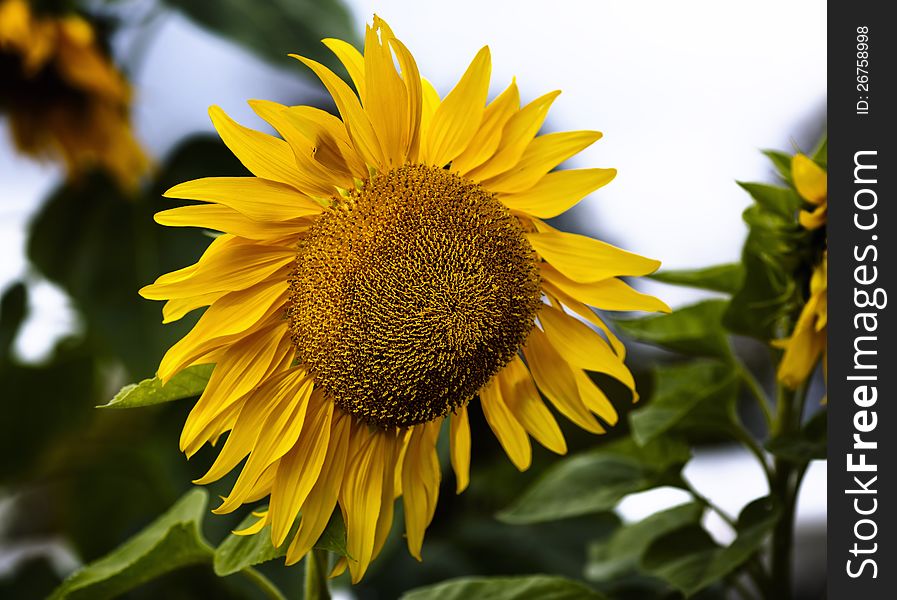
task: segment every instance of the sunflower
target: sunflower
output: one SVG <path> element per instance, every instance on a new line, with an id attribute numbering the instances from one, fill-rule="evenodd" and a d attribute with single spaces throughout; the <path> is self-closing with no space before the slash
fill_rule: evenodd
<path id="1" fill-rule="evenodd" d="M 827 252 L 823 251 L 821 262 L 814 266 L 810 281 L 808 300 L 803 307 L 791 336 L 787 339 L 775 341 L 775 345 L 785 350 L 778 371 L 778 380 L 793 390 L 807 379 L 821 356 L 825 367 L 827 350 L 826 343 L 827 309 Z M 800 224 L 808 230 L 815 230 L 825 226 L 827 219 L 827 172 L 804 154 L 796 154 L 792 160 L 792 180 L 799 195 L 811 206 L 813 210 L 801 210 L 798 216 Z"/>
<path id="2" fill-rule="evenodd" d="M 268 496 L 270 506 L 244 534 L 270 527 L 273 545 L 283 545 L 298 514 L 302 517 L 287 550 L 287 565 L 300 560 L 314 545 L 338 505 L 346 525 L 349 560 L 343 560 L 356 583 L 383 546 L 393 520 L 394 500 L 402 496 L 408 549 L 419 561 L 424 533 L 434 514 L 441 477 L 436 441 L 445 428 L 459 493 L 468 486 L 472 443 L 467 408 L 477 398 L 487 421 L 515 467 L 524 471 L 531 464 L 531 437 L 556 454 L 567 451 L 564 437 L 542 394 L 561 415 L 587 431 L 601 433 L 618 419 L 612 404 L 586 371 L 608 374 L 636 392 L 622 344 L 589 306 L 612 310 L 670 310 L 662 301 L 634 290 L 617 277 L 651 274 L 660 263 L 587 237 L 560 232 L 541 220 L 558 215 L 615 177 L 614 169 L 552 170 L 602 136 L 591 130 L 537 135 L 557 91 L 541 96 L 521 108 L 515 82 L 487 105 L 491 65 L 489 48 L 481 49 L 452 91 L 442 99 L 421 75 L 411 53 L 377 17 L 366 30 L 364 54 L 340 39 L 323 40 L 347 69 L 356 91 L 320 63 L 294 55 L 319 77 L 334 99 L 341 119 L 311 107 L 251 101 L 250 105 L 283 139 L 244 128 L 214 106 L 209 114 L 222 139 L 255 177 L 205 178 L 174 186 L 165 196 L 205 202 L 158 212 L 156 220 L 163 225 L 200 227 L 222 232 L 195 265 L 164 275 L 140 292 L 147 299 L 167 300 L 162 312 L 166 323 L 208 304 L 196 327 L 165 354 L 157 374 L 164 381 L 191 364 L 216 363 L 210 381 L 186 421 L 180 443 L 187 456 L 229 432 L 211 469 L 197 484 L 215 481 L 245 461 L 233 489 L 214 512 L 225 513 Z"/>
<path id="3" fill-rule="evenodd" d="M 100 47 L 94 27 L 78 14 L 47 15 L 35 13 L 26 0 L 0 0 L 0 109 L 8 115 L 13 142 L 21 152 L 39 158 L 49 157 L 62 159 L 71 177 L 92 167 L 103 167 L 125 186 L 133 186 L 146 170 L 149 162 L 131 130 L 128 117 L 130 90 L 125 80 Z"/>

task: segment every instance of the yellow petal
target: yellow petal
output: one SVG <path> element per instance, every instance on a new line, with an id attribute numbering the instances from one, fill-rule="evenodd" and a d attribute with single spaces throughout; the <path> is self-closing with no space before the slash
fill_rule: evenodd
<path id="1" fill-rule="evenodd" d="M 585 236 L 561 232 L 527 233 L 527 238 L 532 246 L 543 258 L 564 275 L 575 282 L 586 283 L 623 275 L 640 276 L 652 273 L 659 268 L 661 262 L 631 253 L 604 242 Z"/>
<path id="2" fill-rule="evenodd" d="M 521 359 L 516 354 L 509 364 L 496 375 L 504 399 L 509 409 L 524 429 L 546 448 L 558 454 L 566 454 L 567 447 L 562 433 L 554 417 L 545 405 L 536 388 L 529 371 Z"/>
<path id="3" fill-rule="evenodd" d="M 792 159 L 792 178 L 800 196 L 810 203 L 819 205 L 827 200 L 827 172 L 804 154 L 796 154 Z"/>
<path id="4" fill-rule="evenodd" d="M 293 106 L 285 108 L 284 117 L 307 139 L 313 143 L 314 159 L 329 169 L 363 179 L 368 177 L 369 173 L 366 165 L 355 149 L 343 123 L 339 118 L 318 108 L 307 106 Z"/>
<path id="5" fill-rule="evenodd" d="M 301 191 L 314 197 L 328 198 L 339 193 L 338 188 L 349 188 L 355 183 L 347 170 L 332 169 L 315 159 L 317 149 L 314 141 L 307 138 L 291 116 L 291 112 L 286 106 L 266 100 L 250 100 L 249 104 L 255 113 L 273 127 L 287 142 L 292 150 L 296 166 L 296 180 Z"/>
<path id="6" fill-rule="evenodd" d="M 207 294 L 202 294 L 190 297 L 168 300 L 163 307 L 163 324 L 171 323 L 180 319 L 190 312 L 198 308 L 208 306 L 224 295 L 224 292 L 214 292 Z"/>
<path id="7" fill-rule="evenodd" d="M 439 462 L 436 450 L 436 444 L 443 419 L 437 420 L 414 426 L 405 456 L 402 485 L 407 543 L 410 554 L 418 560 L 422 560 L 420 553 L 426 528 L 432 520 L 436 507 L 441 476 Z"/>
<path id="8" fill-rule="evenodd" d="M 302 559 L 311 549 L 325 529 L 336 506 L 344 475 L 350 443 L 350 429 L 351 417 L 336 409 L 332 420 L 330 438 L 325 459 L 319 476 L 302 507 L 302 516 L 298 530 L 287 551 L 286 565 L 291 565 Z"/>
<path id="9" fill-rule="evenodd" d="M 365 72 L 364 59 L 362 53 L 349 43 L 339 39 L 331 38 L 321 40 L 336 56 L 346 69 L 355 87 L 359 97 L 364 97 L 365 89 Z"/>
<path id="10" fill-rule="evenodd" d="M 481 389 L 479 394 L 484 415 L 489 425 L 512 462 L 518 470 L 523 471 L 531 465 L 531 447 L 528 435 L 523 427 L 517 420 L 506 404 L 497 381 L 494 379 Z"/>
<path id="11" fill-rule="evenodd" d="M 601 132 L 591 131 L 574 131 L 548 134 L 535 138 L 527 147 L 518 163 L 506 172 L 481 182 L 490 191 L 507 194 L 523 192 L 535 186 L 546 174 L 569 158 L 578 153 L 602 137 Z"/>
<path id="12" fill-rule="evenodd" d="M 580 397 L 583 402 L 588 409 L 600 417 L 611 426 L 615 425 L 618 420 L 618 414 L 610 401 L 601 389 L 590 379 L 586 373 L 578 369 L 574 369 L 573 374 Z"/>
<path id="13" fill-rule="evenodd" d="M 550 292 L 550 296 L 554 298 L 578 315 L 601 330 L 611 347 L 621 360 L 624 360 L 626 356 L 626 349 L 624 345 L 614 333 L 591 308 L 567 294 L 558 288 L 553 287 Z M 542 291 L 548 293 L 547 289 Z"/>
<path id="14" fill-rule="evenodd" d="M 460 494 L 466 489 L 469 483 L 469 477 L 471 450 L 471 436 L 466 403 L 450 416 L 450 436 L 451 462 L 456 478 L 456 493 Z"/>
<path id="15" fill-rule="evenodd" d="M 271 533 L 274 546 L 278 547 L 284 542 L 293 523 L 308 495 L 318 478 L 326 455 L 329 442 L 334 403 L 318 395 L 313 395 L 303 428 L 298 441 L 280 460 L 271 493 L 270 509 Z"/>
<path id="16" fill-rule="evenodd" d="M 824 203 L 811 212 L 802 210 L 799 214 L 799 221 L 804 228 L 811 230 L 817 229 L 825 225 L 827 221 L 827 203 Z"/>
<path id="17" fill-rule="evenodd" d="M 541 329 L 534 328 L 530 334 L 524 353 L 531 373 L 539 389 L 561 414 L 584 430 L 594 433 L 605 433 L 604 429 L 589 411 L 580 398 L 573 371 L 563 358 L 552 346 Z"/>
<path id="18" fill-rule="evenodd" d="M 226 348 L 219 359 L 206 387 L 199 399 L 190 412 L 181 433 L 180 449 L 190 457 L 210 438 L 207 434 L 215 433 L 205 431 L 209 423 L 264 380 L 270 372 L 273 365 L 279 365 L 285 353 L 290 351 L 285 346 L 285 342 L 289 340 L 289 330 L 284 322 L 245 337 Z"/>
<path id="19" fill-rule="evenodd" d="M 421 123 L 423 107 L 423 93 L 420 74 L 416 63 L 410 51 L 397 38 L 389 37 L 389 43 L 398 59 L 404 84 L 407 92 L 408 118 L 408 124 L 406 130 L 406 138 L 404 143 L 406 160 L 413 163 L 418 162 L 421 138 Z"/>
<path id="20" fill-rule="evenodd" d="M 295 248 L 248 243 L 234 243 L 221 252 L 209 257 L 207 252 L 197 264 L 197 268 L 185 279 L 167 284 L 161 277 L 155 284 L 143 287 L 139 292 L 145 299 L 160 300 L 185 297 L 214 292 L 244 290 L 266 279 L 295 260 Z"/>
<path id="21" fill-rule="evenodd" d="M 494 155 L 478 167 L 470 171 L 467 176 L 476 181 L 483 181 L 507 171 L 517 165 L 529 145 L 540 129 L 554 100 L 558 97 L 561 91 L 553 91 L 537 98 L 512 115 L 503 129 L 500 143 Z"/>
<path id="22" fill-rule="evenodd" d="M 263 328 L 274 314 L 282 309 L 287 297 L 286 279 L 282 281 L 264 281 L 245 290 L 230 293 L 222 297 L 205 312 L 191 331 L 168 350 L 160 363 L 157 375 L 166 383 L 173 375 L 192 363 L 196 359 L 214 349 L 235 341 Z"/>
<path id="23" fill-rule="evenodd" d="M 393 168 L 405 163 L 405 144 L 407 139 L 408 115 L 407 93 L 403 82 L 395 68 L 392 54 L 387 40 L 381 41 L 377 33 L 378 22 L 375 18 L 374 27 L 366 27 L 364 59 L 365 77 L 366 83 L 363 97 L 363 105 L 379 142 L 385 162 L 384 168 Z"/>
<path id="24" fill-rule="evenodd" d="M 251 177 L 210 177 L 190 181 L 174 186 L 164 193 L 165 197 L 172 198 L 189 199 L 220 204 L 237 211 L 251 219 L 264 222 L 271 221 L 285 221 L 317 215 L 322 212 L 322 206 L 310 198 L 291 187 L 272 181 Z"/>
<path id="25" fill-rule="evenodd" d="M 234 433 L 245 424 L 240 422 L 244 413 L 256 411 L 267 412 L 267 417 L 261 426 L 251 419 L 252 427 L 258 427 L 258 435 L 254 442 L 250 453 L 230 493 L 219 507 L 212 510 L 217 514 L 226 514 L 238 508 L 246 500 L 264 471 L 268 466 L 285 455 L 296 443 L 303 427 L 313 386 L 310 378 L 284 386 L 275 392 L 273 399 L 258 396 L 248 399 L 234 427 Z M 212 482 L 221 477 L 217 473 L 211 477 Z M 199 483 L 209 482 L 204 477 Z"/>
<path id="26" fill-rule="evenodd" d="M 574 282 L 560 273 L 550 265 L 543 262 L 540 266 L 544 289 L 550 293 L 559 290 L 586 304 L 603 310 L 626 311 L 638 310 L 652 312 L 656 311 L 668 313 L 672 310 L 662 301 L 652 296 L 638 292 L 619 279 L 613 278 L 590 283 L 584 283 Z"/>
<path id="27" fill-rule="evenodd" d="M 351 457 L 346 469 L 340 495 L 340 503 L 344 512 L 347 535 L 347 550 L 352 559 L 348 562 L 352 580 L 355 584 L 361 579 L 372 559 L 376 534 L 376 526 L 381 510 L 383 476 L 385 459 L 383 449 L 386 434 L 368 429 L 367 425 L 361 424 L 353 429 L 352 436 L 353 448 Z"/>
<path id="28" fill-rule="evenodd" d="M 332 96 L 356 150 L 366 163 L 380 169 L 384 163 L 380 143 L 372 126 L 357 97 L 348 85 L 323 65 L 311 59 L 292 54 L 290 56 L 298 60 L 310 68 L 319 78 Z"/>
<path id="29" fill-rule="evenodd" d="M 482 47 L 458 83 L 437 108 L 423 146 L 423 159 L 426 163 L 440 167 L 449 163 L 466 149 L 479 127 L 485 108 L 491 71 L 491 61 L 489 47 Z"/>
<path id="30" fill-rule="evenodd" d="M 572 207 L 589 194 L 610 182 L 616 175 L 616 169 L 580 169 L 551 172 L 546 175 L 530 189 L 521 193 L 499 195 L 499 200 L 511 210 L 542 218 L 550 218 L 560 215 Z"/>
<path id="31" fill-rule="evenodd" d="M 486 107 L 481 124 L 470 144 L 452 163 L 452 169 L 462 175 L 483 163 L 492 156 L 497 150 L 502 137 L 502 132 L 507 122 L 519 110 L 519 94 L 515 80 L 507 88 Z"/>
<path id="32" fill-rule="evenodd" d="M 539 312 L 539 319 L 542 324 L 547 338 L 554 348 L 574 367 L 607 374 L 619 380 L 632 390 L 635 390 L 635 383 L 629 370 L 601 337 L 586 325 L 573 317 L 555 308 L 546 306 Z"/>
<path id="33" fill-rule="evenodd" d="M 381 509 L 377 524 L 372 560 L 378 556 L 384 545 L 392 528 L 395 509 L 395 472 L 389 468 L 389 465 L 396 465 L 399 451 L 399 445 L 396 434 L 391 433 L 385 436 L 385 442 L 383 447 L 385 468 L 383 474 L 383 481 L 381 497 Z"/>
<path id="34" fill-rule="evenodd" d="M 241 530 L 236 530 L 232 532 L 236 535 L 244 536 L 257 534 L 264 528 L 268 521 L 267 516 L 267 512 L 265 512 L 263 516 L 259 518 L 256 522 L 249 526 Z"/>
<path id="35" fill-rule="evenodd" d="M 208 110 L 211 119 L 222 140 L 247 169 L 258 177 L 279 182 L 301 189 L 302 182 L 298 175 L 298 170 L 290 146 L 284 141 L 263 133 L 242 126 L 233 121 L 219 106 L 213 106 Z"/>
<path id="36" fill-rule="evenodd" d="M 311 387 L 306 385 L 307 373 L 302 367 L 275 375 L 256 389 L 244 403 L 233 429 L 208 472 L 193 483 L 204 484 L 217 480 L 229 472 L 256 448 L 256 444 L 262 432 L 262 428 L 270 415 L 279 407 L 289 403 L 296 396 L 295 391 L 298 386 Z"/>
<path id="37" fill-rule="evenodd" d="M 441 102 L 439 95 L 432 83 L 421 77 L 422 104 L 421 109 L 421 140 L 426 139 L 435 113 Z"/>
<path id="38" fill-rule="evenodd" d="M 185 206 L 179 207 L 159 212 L 154 215 L 155 221 L 161 225 L 177 227 L 196 227 L 224 232 L 248 239 L 263 240 L 285 235 L 296 234 L 307 229 L 311 225 L 310 221 L 301 219 L 269 223 L 255 221 L 234 210 L 220 205 L 208 204 Z"/>

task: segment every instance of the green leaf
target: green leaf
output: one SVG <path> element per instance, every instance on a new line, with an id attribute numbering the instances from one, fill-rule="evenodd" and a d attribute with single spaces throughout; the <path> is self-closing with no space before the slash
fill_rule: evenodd
<path id="1" fill-rule="evenodd" d="M 57 588 L 50 598 L 54 600 L 81 598 L 95 600 L 116 597 L 170 571 L 190 565 L 212 562 L 213 550 L 202 537 L 200 525 L 207 507 L 208 495 L 204 490 L 194 489 L 187 493 L 167 512 L 135 536 L 108 555 L 76 571 Z"/>
<path id="2" fill-rule="evenodd" d="M 814 152 L 813 151 L 812 159 L 825 169 L 827 169 L 827 134 L 821 140 L 818 146 Z"/>
<path id="3" fill-rule="evenodd" d="M 727 307 L 727 302 L 723 300 L 709 300 L 679 309 L 670 314 L 643 318 L 615 321 L 623 333 L 636 340 L 653 344 L 689 355 L 718 357 L 728 359 L 731 354 L 726 332 L 722 325 L 722 317 Z"/>
<path id="4" fill-rule="evenodd" d="M 699 269 L 683 270 L 665 270 L 648 276 L 652 279 L 669 284 L 685 286 L 731 294 L 736 292 L 739 288 L 744 276 L 743 269 L 740 263 L 732 263 L 730 264 L 718 265 Z"/>
<path id="5" fill-rule="evenodd" d="M 654 514 L 641 521 L 623 526 L 614 532 L 610 538 L 591 545 L 584 576 L 591 581 L 608 581 L 625 575 L 637 569 L 643 554 L 654 540 L 671 531 L 699 522 L 704 511 L 703 507 L 697 503 L 686 503 Z"/>
<path id="6" fill-rule="evenodd" d="M 581 583 L 560 577 L 541 575 L 510 577 L 475 577 L 454 579 L 409 591 L 402 596 L 402 600 L 466 600 L 470 599 L 507 600 L 599 600 L 605 597 Z"/>
<path id="7" fill-rule="evenodd" d="M 776 186 L 766 184 L 743 182 L 736 183 L 748 192 L 758 205 L 770 212 L 791 220 L 795 220 L 795 215 L 804 202 L 792 188 Z"/>
<path id="8" fill-rule="evenodd" d="M 642 559 L 642 568 L 651 574 L 665 580 L 688 597 L 731 574 L 759 550 L 780 516 L 779 506 L 770 498 L 762 498 L 752 502 L 744 508 L 738 519 L 736 539 L 728 547 L 719 547 L 704 529 L 697 525 L 689 525 L 662 535 L 651 543 Z"/>
<path id="9" fill-rule="evenodd" d="M 11 353 L 11 346 L 26 316 L 27 310 L 27 292 L 25 286 L 20 281 L 5 289 L 0 300 L 0 361 L 8 360 Z"/>
<path id="10" fill-rule="evenodd" d="M 124 387 L 107 404 L 97 407 L 119 409 L 141 407 L 153 405 L 201 395 L 209 381 L 214 365 L 210 364 L 190 366 L 180 372 L 163 385 L 159 378 L 146 379 L 136 384 L 130 384 Z"/>
<path id="11" fill-rule="evenodd" d="M 663 485 L 674 484 L 679 481 L 679 472 L 690 456 L 689 448 L 682 442 L 668 438 L 660 438 L 644 446 L 639 446 L 627 438 L 560 461 L 550 468 L 510 506 L 498 514 L 499 520 L 514 524 L 542 522 L 608 510 L 614 507 L 625 496 Z"/>
<path id="12" fill-rule="evenodd" d="M 792 155 L 787 153 L 775 150 L 764 150 L 763 154 L 769 158 L 772 162 L 782 180 L 790 184 L 791 180 L 791 169 Z"/>
<path id="13" fill-rule="evenodd" d="M 256 565 L 285 556 L 290 542 L 298 530 L 301 517 L 296 519 L 284 543 L 279 547 L 273 547 L 270 525 L 266 525 L 259 533 L 251 535 L 237 535 L 232 533 L 215 549 L 213 566 L 215 573 L 220 576 L 227 576 Z M 341 511 L 335 510 L 325 530 L 315 545 L 316 549 L 328 550 L 342 556 L 348 556 L 346 545 L 346 532 Z M 236 529 L 238 531 L 248 527 L 257 521 L 257 517 L 250 514 L 243 519 Z M 267 510 L 266 506 L 257 510 Z"/>
<path id="14" fill-rule="evenodd" d="M 287 55 L 291 53 L 299 54 L 333 66 L 337 64 L 333 55 L 319 40 L 334 37 L 352 42 L 356 39 L 351 16 L 340 0 L 268 0 L 264 2 L 252 2 L 244 0 L 218 0 L 214 2 L 199 0 L 164 0 L 166 4 L 181 11 L 198 24 L 235 41 L 265 59 L 280 65 L 289 65 Z"/>
<path id="15" fill-rule="evenodd" d="M 630 413 L 630 421 L 633 437 L 637 443 L 644 445 L 670 430 L 681 432 L 703 432 L 718 433 L 729 428 L 735 421 L 735 409 L 739 386 L 737 374 L 730 364 L 706 361 L 701 361 L 657 368 L 655 390 L 651 398 L 645 406 Z"/>
<path id="16" fill-rule="evenodd" d="M 788 435 L 780 435 L 768 441 L 765 446 L 768 451 L 779 458 L 798 464 L 804 464 L 812 460 L 824 460 L 827 456 L 827 410 L 821 410 L 808 420 L 799 432 Z"/>

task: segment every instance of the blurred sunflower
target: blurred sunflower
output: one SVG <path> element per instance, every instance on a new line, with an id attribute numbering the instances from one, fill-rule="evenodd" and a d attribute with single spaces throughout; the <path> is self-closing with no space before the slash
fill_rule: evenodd
<path id="1" fill-rule="evenodd" d="M 39 158 L 49 157 L 63 161 L 70 176 L 98 166 L 108 171 L 125 186 L 133 186 L 148 167 L 147 158 L 134 136 L 129 123 L 130 90 L 125 80 L 99 46 L 94 26 L 77 14 L 55 15 L 37 13 L 26 0 L 0 0 L 0 110 L 8 115 L 13 141 L 21 152 Z"/>
<path id="2" fill-rule="evenodd" d="M 775 345 L 785 350 L 778 372 L 778 380 L 793 390 L 807 379 L 821 356 L 825 368 L 826 360 L 827 292 L 827 252 L 823 252 L 821 262 L 814 267 L 810 281 L 809 296 L 798 318 L 792 334 L 789 338 L 777 341 Z M 798 217 L 802 226 L 810 231 L 825 226 L 827 219 L 827 172 L 804 154 L 796 154 L 792 160 L 792 180 L 800 196 L 814 208 L 800 211 Z"/>
<path id="3" fill-rule="evenodd" d="M 585 372 L 607 373 L 635 391 L 622 344 L 591 309 L 669 311 L 663 302 L 629 288 L 618 276 L 641 276 L 657 270 L 659 263 L 593 239 L 554 230 L 540 219 L 558 215 L 615 177 L 614 169 L 551 170 L 601 137 L 600 132 L 582 131 L 537 135 L 557 91 L 521 107 L 515 82 L 487 105 L 491 66 L 488 47 L 480 50 L 454 89 L 443 100 L 421 75 L 411 54 L 381 19 L 366 29 L 364 55 L 343 40 L 323 40 L 348 70 L 357 93 L 321 63 L 295 55 L 321 79 L 336 103 L 341 119 L 315 108 L 252 100 L 251 106 L 284 140 L 244 128 L 213 106 L 210 115 L 223 141 L 256 177 L 199 179 L 173 187 L 166 196 L 207 202 L 157 213 L 161 225 L 203 227 L 221 232 L 196 264 L 162 276 L 140 292 L 147 299 L 167 300 L 163 312 L 166 323 L 209 304 L 193 330 L 167 352 L 157 372 L 164 381 L 191 364 L 217 363 L 208 386 L 187 419 L 180 444 L 188 456 L 230 431 L 213 466 L 197 483 L 215 481 L 245 461 L 233 489 L 216 511 L 222 514 L 269 495 L 269 508 L 246 534 L 270 524 L 273 545 L 283 545 L 299 512 L 303 516 L 286 554 L 290 565 L 311 550 L 338 504 L 346 525 L 351 578 L 357 582 L 383 546 L 393 520 L 394 499 L 403 496 L 408 551 L 419 560 L 425 530 L 434 515 L 441 474 L 435 445 L 446 420 L 458 493 L 468 485 L 471 448 L 467 405 L 478 396 L 485 418 L 515 466 L 522 471 L 531 464 L 530 436 L 554 453 L 566 452 L 565 438 L 539 391 L 569 420 L 595 434 L 618 419 L 613 406 Z"/>

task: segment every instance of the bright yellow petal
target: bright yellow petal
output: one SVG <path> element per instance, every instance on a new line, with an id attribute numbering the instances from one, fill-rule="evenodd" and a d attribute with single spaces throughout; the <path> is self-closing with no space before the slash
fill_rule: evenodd
<path id="1" fill-rule="evenodd" d="M 585 236 L 556 231 L 552 232 L 526 234 L 528 240 L 535 250 L 556 269 L 571 280 L 582 283 L 593 282 L 617 276 L 640 276 L 652 273 L 659 268 L 661 262 L 631 253 L 604 242 Z"/>
<path id="2" fill-rule="evenodd" d="M 484 113 L 491 72 L 491 61 L 489 47 L 482 47 L 458 83 L 437 108 L 423 144 L 423 162 L 440 167 L 449 163 L 466 149 L 479 127 Z"/>
<path id="3" fill-rule="evenodd" d="M 225 292 L 212 292 L 214 293 L 204 294 L 183 298 L 168 300 L 163 307 L 163 324 L 171 323 L 180 319 L 190 312 L 198 308 L 208 306 L 223 296 Z"/>
<path id="4" fill-rule="evenodd" d="M 396 465 L 398 457 L 400 444 L 397 435 L 390 434 L 385 437 L 385 442 L 383 447 L 385 468 L 383 474 L 383 482 L 381 500 L 381 509 L 377 524 L 372 558 L 376 558 L 382 549 L 392 529 L 395 509 L 395 472 L 389 468 L 389 465 Z"/>
<path id="5" fill-rule="evenodd" d="M 507 366 L 496 375 L 501 390 L 501 394 L 511 412 L 528 433 L 547 449 L 559 454 L 566 454 L 567 448 L 563 435 L 555 419 L 542 400 L 526 366 L 519 357 L 515 356 Z"/>
<path id="6" fill-rule="evenodd" d="M 428 137 L 431 124 L 436 111 L 441 102 L 438 92 L 432 84 L 427 80 L 421 77 L 422 104 L 421 109 L 421 138 L 422 140 Z"/>
<path id="7" fill-rule="evenodd" d="M 363 97 L 363 105 L 378 139 L 385 162 L 383 166 L 387 169 L 397 167 L 405 162 L 405 145 L 407 138 L 408 116 L 407 94 L 404 83 L 395 69 L 393 57 L 388 43 L 385 39 L 381 41 L 377 33 L 378 23 L 376 19 L 373 27 L 366 27 L 364 59 L 365 77 L 365 91 Z"/>
<path id="8" fill-rule="evenodd" d="M 303 182 L 298 176 L 298 171 L 292 150 L 286 142 L 274 137 L 239 125 L 234 121 L 218 106 L 213 106 L 208 110 L 211 119 L 222 140 L 247 169 L 258 177 L 279 182 L 300 189 Z"/>
<path id="9" fill-rule="evenodd" d="M 613 278 L 591 283 L 579 283 L 571 280 L 560 273 L 546 262 L 540 265 L 544 289 L 549 292 L 559 290 L 586 304 L 603 310 L 624 311 L 656 311 L 670 313 L 671 309 L 662 301 L 652 296 L 638 292 L 619 279 Z"/>
<path id="10" fill-rule="evenodd" d="M 553 102 L 561 91 L 553 91 L 533 100 L 520 110 L 512 115 L 503 129 L 500 143 L 494 155 L 481 165 L 467 173 L 468 177 L 476 181 L 482 181 L 496 176 L 509 170 L 519 163 L 527 148 L 533 140 L 541 127 Z"/>
<path id="11" fill-rule="evenodd" d="M 404 145 L 407 162 L 417 163 L 420 151 L 421 135 L 421 123 L 423 107 L 423 93 L 420 74 L 416 63 L 410 51 L 397 38 L 389 37 L 389 43 L 398 59 L 404 84 L 407 92 L 408 120 Z"/>
<path id="12" fill-rule="evenodd" d="M 586 325 L 573 317 L 555 308 L 546 306 L 539 312 L 539 318 L 548 339 L 569 364 L 579 368 L 607 374 L 619 380 L 632 390 L 635 390 L 635 383 L 629 370 L 601 337 Z"/>
<path id="13" fill-rule="evenodd" d="M 383 476 L 385 458 L 383 448 L 386 434 L 379 431 L 371 431 L 365 424 L 361 424 L 352 431 L 352 455 L 346 469 L 340 496 L 340 503 L 344 511 L 347 534 L 347 550 L 352 559 L 349 563 L 353 583 L 359 581 L 369 565 L 373 555 L 377 522 L 381 511 Z"/>
<path id="14" fill-rule="evenodd" d="M 480 127 L 469 145 L 452 163 L 452 170 L 464 175 L 469 171 L 478 166 L 494 155 L 502 138 L 502 132 L 507 122 L 519 109 L 519 93 L 515 79 L 505 90 L 486 107 Z"/>
<path id="15" fill-rule="evenodd" d="M 433 518 L 438 498 L 439 485 L 441 477 L 439 461 L 436 451 L 436 442 L 439 435 L 442 419 L 437 420 L 414 426 L 411 433 L 403 467 L 403 504 L 405 512 L 405 524 L 407 543 L 410 554 L 418 560 L 422 560 L 420 554 L 426 528 Z"/>
<path id="16" fill-rule="evenodd" d="M 499 194 L 499 200 L 511 210 L 542 218 L 550 218 L 560 215 L 572 207 L 589 194 L 610 182 L 616 175 L 616 169 L 604 169 L 594 168 L 557 171 L 548 173 L 534 186 L 526 191 L 514 194 Z"/>
<path id="17" fill-rule="evenodd" d="M 469 483 L 469 477 L 471 450 L 471 436 L 467 408 L 465 404 L 450 416 L 450 436 L 451 462 L 456 478 L 456 493 L 460 494 L 466 489 Z"/>
<path id="18" fill-rule="evenodd" d="M 589 411 L 580 398 L 573 371 L 564 359 L 552 346 L 543 332 L 535 327 L 530 334 L 524 353 L 531 373 L 539 389 L 561 414 L 584 430 L 594 433 L 605 433 L 604 429 Z"/>
<path id="19" fill-rule="evenodd" d="M 827 203 L 824 203 L 811 212 L 802 210 L 799 214 L 799 223 L 805 228 L 811 230 L 817 229 L 825 225 L 827 221 Z"/>
<path id="20" fill-rule="evenodd" d="M 177 227 L 195 227 L 224 232 L 248 239 L 263 240 L 298 233 L 307 229 L 310 225 L 311 221 L 300 219 L 289 221 L 266 223 L 255 221 L 232 209 L 221 205 L 211 204 L 179 207 L 155 213 L 154 220 L 161 225 Z"/>
<path id="21" fill-rule="evenodd" d="M 251 219 L 262 222 L 273 221 L 285 221 L 317 215 L 322 212 L 322 206 L 310 198 L 292 188 L 276 182 L 253 177 L 210 177 L 189 181 L 172 187 L 163 194 L 166 197 L 217 203 L 237 211 Z"/>
<path id="22" fill-rule="evenodd" d="M 550 171 L 574 155 L 580 152 L 602 137 L 601 132 L 591 131 L 574 131 L 547 134 L 536 138 L 528 145 L 519 162 L 509 170 L 497 176 L 483 181 L 483 185 L 491 191 L 504 194 L 518 193 L 531 189 Z"/>
<path id="23" fill-rule="evenodd" d="M 350 443 L 350 432 L 351 416 L 338 410 L 333 415 L 331 427 L 330 441 L 320 475 L 302 507 L 302 516 L 299 528 L 287 551 L 286 565 L 291 565 L 302 559 L 311 549 L 325 529 L 337 504 L 338 499 L 345 471 Z"/>
<path id="24" fill-rule="evenodd" d="M 358 98 L 345 82 L 326 67 L 316 61 L 292 54 L 290 56 L 298 60 L 310 68 L 319 78 L 332 96 L 356 150 L 366 163 L 377 168 L 382 168 L 384 160 L 380 144 L 373 127 Z"/>
<path id="25" fill-rule="evenodd" d="M 792 178 L 799 194 L 810 203 L 819 205 L 827 200 L 827 172 L 804 154 L 796 154 L 792 159 Z"/>
<path id="26" fill-rule="evenodd" d="M 616 354 L 623 360 L 626 356 L 626 349 L 624 345 L 614 333 L 594 311 L 589 307 L 556 287 L 552 287 L 550 295 L 575 313 L 600 329 Z"/>
<path id="27" fill-rule="evenodd" d="M 481 389 L 479 394 L 484 415 L 489 425 L 512 462 L 518 470 L 524 471 L 531 465 L 531 445 L 526 431 L 509 409 L 503 397 L 497 381 L 494 379 Z"/>
<path id="28" fill-rule="evenodd" d="M 337 57 L 346 69 L 355 87 L 359 97 L 364 97 L 365 89 L 365 73 L 364 58 L 361 52 L 349 43 L 339 39 L 331 38 L 321 40 Z"/>
<path id="29" fill-rule="evenodd" d="M 330 439 L 331 423 L 334 407 L 333 402 L 318 395 L 313 395 L 298 442 L 280 460 L 271 493 L 270 509 L 271 533 L 274 546 L 278 547 L 283 544 L 300 509 L 318 478 L 326 455 Z"/>
<path id="30" fill-rule="evenodd" d="M 589 377 L 586 373 L 576 368 L 573 373 L 576 384 L 580 397 L 587 408 L 592 412 L 596 414 L 611 426 L 615 425 L 618 420 L 618 415 L 616 410 L 610 401 L 604 393 Z"/>
<path id="31" fill-rule="evenodd" d="M 343 123 L 339 118 L 318 108 L 307 106 L 293 106 L 285 108 L 284 117 L 307 139 L 313 143 L 314 159 L 330 170 L 362 179 L 369 177 L 368 168 L 355 149 Z"/>

